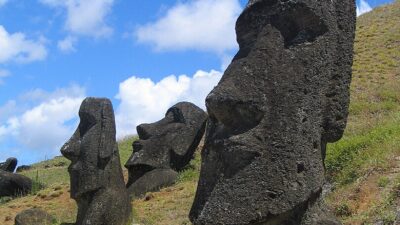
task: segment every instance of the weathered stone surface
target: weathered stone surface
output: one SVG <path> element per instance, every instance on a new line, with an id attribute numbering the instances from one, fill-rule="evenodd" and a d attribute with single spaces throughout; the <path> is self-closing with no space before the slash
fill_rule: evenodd
<path id="1" fill-rule="evenodd" d="M 189 163 L 204 133 L 205 125 L 207 119 L 207 115 L 203 110 L 191 103 L 185 102 L 180 102 L 170 108 L 163 119 L 157 122 L 150 124 L 142 124 L 137 127 L 137 130 L 140 140 L 133 143 L 133 153 L 125 166 L 129 171 L 129 180 L 127 185 L 132 197 L 142 197 L 146 192 L 155 191 L 162 187 L 169 186 L 175 182 L 177 175 L 176 171 L 180 170 Z"/>
<path id="2" fill-rule="evenodd" d="M 190 213 L 190 219 L 195 224 L 282 224 L 286 225 L 311 224 L 337 224 L 336 220 L 325 208 L 321 198 L 321 192 L 324 179 L 324 163 L 326 144 L 340 139 L 345 128 L 348 111 L 355 22 L 355 0 L 348 1 L 274 0 L 251 0 L 239 18 L 236 25 L 237 38 L 240 48 L 218 85 L 207 97 L 206 104 L 210 118 L 207 126 L 200 178 L 194 203 Z"/>
<path id="3" fill-rule="evenodd" d="M 126 225 L 130 219 L 131 215 L 131 206 L 128 193 L 125 187 L 116 139 L 115 119 L 112 104 L 108 99 L 87 98 L 83 102 L 79 111 L 80 123 L 77 129 L 71 138 L 61 149 L 61 153 L 72 162 L 68 169 L 70 174 L 71 188 L 71 197 L 77 201 L 78 207 L 78 212 L 76 225 Z"/>
<path id="4" fill-rule="evenodd" d="M 15 218 L 15 225 L 49 225 L 54 224 L 55 220 L 55 218 L 50 215 L 46 212 L 38 208 L 35 208 L 31 209 L 25 210 L 17 214 Z"/>
<path id="5" fill-rule="evenodd" d="M 32 182 L 29 178 L 22 175 L 17 174 L 0 170 L 0 197 L 10 196 L 19 196 L 24 195 L 30 192 L 32 187 Z"/>
<path id="6" fill-rule="evenodd" d="M 146 193 L 150 191 L 153 191 L 158 190 L 163 187 L 170 186 L 174 184 L 177 178 L 178 174 L 177 172 L 171 169 L 153 169 L 137 179 L 137 180 L 128 187 L 128 192 L 133 196 L 142 196 Z"/>
<path id="7" fill-rule="evenodd" d="M 14 172 L 15 169 L 17 165 L 18 161 L 16 158 L 9 158 L 5 161 L 7 162 L 0 163 L 0 170 L 1 170 L 9 172 Z"/>

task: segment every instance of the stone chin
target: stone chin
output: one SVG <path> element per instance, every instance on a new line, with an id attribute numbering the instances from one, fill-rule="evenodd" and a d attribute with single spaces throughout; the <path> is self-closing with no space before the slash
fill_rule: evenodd
<path id="1" fill-rule="evenodd" d="M 82 167 L 79 162 L 74 164 L 71 164 L 68 169 L 68 171 L 70 175 L 70 179 L 71 185 L 70 184 L 71 192 L 71 198 L 76 199 L 78 199 L 84 196 L 84 195 L 92 193 L 100 189 L 106 181 L 102 182 L 99 182 L 98 177 L 98 171 L 95 167 L 91 168 L 82 168 Z M 90 177 L 90 179 L 87 178 Z"/>

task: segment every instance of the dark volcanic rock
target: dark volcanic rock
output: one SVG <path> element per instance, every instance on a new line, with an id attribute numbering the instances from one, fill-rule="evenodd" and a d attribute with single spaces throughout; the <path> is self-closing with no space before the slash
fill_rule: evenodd
<path id="1" fill-rule="evenodd" d="M 78 207 L 78 212 L 76 225 L 126 225 L 130 219 L 131 215 L 131 206 L 129 196 L 124 183 L 118 148 L 116 141 L 116 134 L 114 114 L 111 102 L 107 99 L 86 98 L 83 102 L 80 109 L 79 114 L 81 120 L 77 129 L 69 141 L 62 147 L 61 152 L 65 157 L 72 161 L 68 169 L 70 174 L 71 188 L 71 197 L 77 201 Z"/>
<path id="2" fill-rule="evenodd" d="M 190 213 L 190 219 L 195 224 L 264 224 L 268 225 L 333 224 L 338 223 L 325 207 L 321 199 L 321 192 L 324 181 L 324 163 L 326 144 L 340 139 L 345 128 L 348 111 L 355 24 L 355 0 L 346 1 L 276 0 L 251 0 L 239 18 L 236 25 L 237 38 L 240 48 L 218 85 L 207 97 L 206 104 L 210 118 L 207 126 L 205 144 L 202 154 L 202 167 L 195 200 Z"/>
<path id="3" fill-rule="evenodd" d="M 26 171 L 26 170 L 30 170 L 31 168 L 31 166 L 27 165 L 23 165 L 16 168 L 18 169 L 15 171 L 19 172 Z"/>
<path id="4" fill-rule="evenodd" d="M 24 195 L 30 192 L 32 187 L 32 182 L 29 178 L 22 175 L 16 174 L 13 173 L 0 170 L 0 197 L 10 196 L 19 196 Z"/>
<path id="5" fill-rule="evenodd" d="M 49 225 L 54 224 L 55 220 L 55 218 L 50 215 L 49 214 L 42 210 L 37 208 L 35 208 L 31 209 L 25 210 L 19 213 L 15 218 L 15 225 Z"/>
<path id="6" fill-rule="evenodd" d="M 0 170 L 1 170 L 9 172 L 14 172 L 15 169 L 17 165 L 18 161 L 16 158 L 9 158 L 5 161 L 7 162 L 0 163 Z"/>
<path id="7" fill-rule="evenodd" d="M 162 120 L 151 124 L 142 124 L 137 127 L 137 130 L 140 140 L 133 143 L 133 153 L 125 166 L 129 171 L 129 180 L 127 186 L 132 196 L 137 197 L 143 196 L 146 192 L 155 191 L 162 187 L 168 186 L 174 183 L 177 176 L 177 172 L 189 163 L 204 133 L 205 125 L 207 119 L 207 115 L 203 110 L 191 103 L 185 102 L 181 102 L 171 107 Z"/>
<path id="8" fill-rule="evenodd" d="M 170 186 L 174 184 L 177 178 L 178 174 L 177 172 L 171 169 L 154 169 L 150 171 L 145 173 L 140 177 L 133 183 L 128 187 L 128 192 L 133 196 L 142 196 L 146 193 L 150 191 L 154 191 L 159 189 L 163 187 Z"/>

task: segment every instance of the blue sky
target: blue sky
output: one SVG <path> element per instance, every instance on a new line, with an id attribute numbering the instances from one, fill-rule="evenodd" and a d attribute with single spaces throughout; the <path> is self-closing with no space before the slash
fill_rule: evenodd
<path id="1" fill-rule="evenodd" d="M 136 125 L 160 119 L 168 107 L 179 101 L 188 100 L 204 108 L 204 98 L 221 77 L 224 70 L 237 49 L 235 40 L 234 25 L 237 17 L 247 2 L 246 0 L 162 0 L 142 1 L 120 0 L 0 0 L 0 161 L 12 156 L 20 159 L 20 164 L 27 164 L 59 155 L 59 148 L 70 136 L 78 123 L 77 112 L 84 96 L 108 97 L 113 101 L 116 117 L 118 137 L 134 134 Z M 367 12 L 373 8 L 392 1 L 388 0 L 370 0 L 358 2 L 359 14 Z"/>

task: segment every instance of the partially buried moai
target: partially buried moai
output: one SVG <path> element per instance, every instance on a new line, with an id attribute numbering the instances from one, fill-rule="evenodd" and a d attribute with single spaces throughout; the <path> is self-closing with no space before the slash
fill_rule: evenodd
<path id="1" fill-rule="evenodd" d="M 192 103 L 186 102 L 180 102 L 168 109 L 164 118 L 157 122 L 150 124 L 142 124 L 137 127 L 137 131 L 139 136 L 139 140 L 133 143 L 133 153 L 125 166 L 129 171 L 129 178 L 127 187 L 132 197 L 142 197 L 146 192 L 155 191 L 162 187 L 168 186 L 174 183 L 177 179 L 178 171 L 182 169 L 190 162 L 199 143 L 203 136 L 207 118 L 207 114 L 201 109 Z"/>
<path id="2" fill-rule="evenodd" d="M 206 103 L 210 119 L 207 126 L 204 150 L 202 152 L 202 167 L 195 200 L 190 213 L 190 219 L 195 225 L 206 224 L 322 225 L 339 224 L 326 208 L 322 200 L 321 194 L 324 181 L 324 161 L 327 142 L 339 141 L 345 128 L 348 111 L 355 24 L 355 0 L 342 1 L 336 0 L 251 0 L 238 19 L 236 26 L 237 38 L 240 48 L 218 85 L 207 97 Z"/>
<path id="3" fill-rule="evenodd" d="M 78 207 L 78 212 L 76 225 L 126 225 L 130 222 L 131 216 L 131 205 L 128 193 L 125 187 L 120 160 L 118 148 L 116 141 L 116 132 L 114 114 L 112 104 L 108 99 L 94 98 L 86 98 L 83 102 L 79 111 L 80 123 L 77 129 L 71 138 L 61 149 L 61 153 L 72 162 L 68 169 L 70 175 L 71 187 L 71 197 L 76 200 Z"/>

